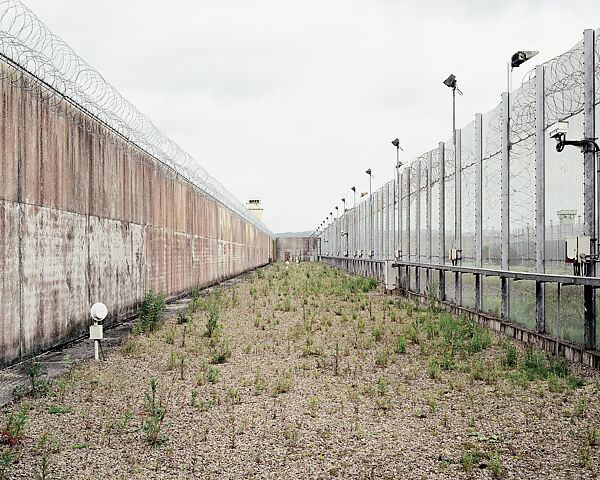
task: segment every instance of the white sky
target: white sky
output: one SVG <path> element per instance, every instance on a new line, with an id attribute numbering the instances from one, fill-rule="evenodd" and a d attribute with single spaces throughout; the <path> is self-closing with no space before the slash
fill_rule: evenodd
<path id="1" fill-rule="evenodd" d="M 406 160 L 433 148 L 451 135 L 451 91 L 440 82 L 454 72 L 464 96 L 457 99 L 457 127 L 467 124 L 477 112 L 487 112 L 500 101 L 500 92 L 506 88 L 506 60 L 516 50 L 541 50 L 534 60 L 514 72 L 514 88 L 529 69 L 567 50 L 582 37 L 583 29 L 600 27 L 600 0 L 450 0 L 446 1 L 340 0 L 221 0 L 120 1 L 24 0 L 27 5 L 57 34 L 154 122 L 244 203 L 254 194 L 263 198 L 264 222 L 275 232 L 314 229 L 343 197 L 352 198 L 351 186 L 368 191 L 367 167 L 373 169 L 373 190 L 392 177 L 396 151 L 389 141 L 399 136 Z"/>

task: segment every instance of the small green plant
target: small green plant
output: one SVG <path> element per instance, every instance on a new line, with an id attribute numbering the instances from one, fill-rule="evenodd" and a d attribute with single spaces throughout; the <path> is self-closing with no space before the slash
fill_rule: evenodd
<path id="1" fill-rule="evenodd" d="M 42 458 L 40 468 L 40 473 L 36 476 L 36 480 L 47 480 L 49 477 L 49 464 L 50 464 L 48 456 L 45 452 L 42 456 Z"/>
<path id="2" fill-rule="evenodd" d="M 231 355 L 231 349 L 228 342 L 224 340 L 217 345 L 215 347 L 212 353 L 210 363 L 215 364 L 222 364 L 226 362 Z"/>
<path id="3" fill-rule="evenodd" d="M 182 310 L 177 315 L 177 324 L 180 325 L 185 324 L 189 322 L 191 317 L 190 316 L 186 311 Z"/>
<path id="4" fill-rule="evenodd" d="M 495 452 L 490 455 L 489 460 L 489 468 L 490 472 L 494 478 L 498 478 L 501 477 L 502 473 L 502 469 L 501 464 L 498 453 L 496 452 Z"/>
<path id="5" fill-rule="evenodd" d="M 430 378 L 436 380 L 440 378 L 441 378 L 441 370 L 440 365 L 437 359 L 438 358 L 431 358 L 427 369 L 427 373 L 429 377 Z"/>
<path id="6" fill-rule="evenodd" d="M 174 328 L 172 328 L 168 330 L 165 335 L 165 342 L 172 345 L 174 342 L 176 331 Z"/>
<path id="7" fill-rule="evenodd" d="M 219 369 L 216 367 L 212 367 L 212 366 L 207 369 L 206 374 L 206 378 L 208 382 L 212 383 L 216 383 L 218 379 L 219 375 Z"/>
<path id="8" fill-rule="evenodd" d="M 165 427 L 164 421 L 166 413 L 166 407 L 163 407 L 160 402 L 158 404 L 156 399 L 157 383 L 155 379 L 151 378 L 150 383 L 151 389 L 150 393 L 145 393 L 145 407 L 141 413 L 144 417 L 144 421 L 142 425 L 138 430 L 142 430 L 145 434 L 147 443 L 154 447 L 162 444 L 168 440 L 168 437 L 162 433 Z"/>
<path id="9" fill-rule="evenodd" d="M 133 330 L 137 333 L 148 333 L 157 330 L 163 322 L 165 307 L 165 300 L 164 295 L 159 293 L 152 288 L 146 293 L 138 311 L 138 321 Z"/>
<path id="10" fill-rule="evenodd" d="M 228 390 L 228 394 L 229 400 L 232 405 L 236 405 L 241 404 L 241 396 L 238 390 L 234 389 L 235 388 L 231 388 Z"/>
<path id="11" fill-rule="evenodd" d="M 55 406 L 50 406 L 48 410 L 48 413 L 53 414 L 66 414 L 71 412 L 73 408 L 69 406 L 65 407 Z"/>
<path id="12" fill-rule="evenodd" d="M 219 318 L 219 311 L 216 304 L 213 303 L 209 310 L 207 319 L 205 336 L 211 338 L 215 336 L 218 331 L 219 325 L 218 326 Z"/>
<path id="13" fill-rule="evenodd" d="M 394 352 L 398 354 L 405 354 L 407 346 L 406 341 L 406 337 L 401 335 L 402 336 L 397 337 L 396 342 L 394 348 Z"/>
<path id="14" fill-rule="evenodd" d="M 6 448 L 0 451 L 0 480 L 9 480 L 11 477 L 11 466 L 17 459 L 17 454 L 12 448 Z"/>
<path id="15" fill-rule="evenodd" d="M 2 431 L 1 434 L 5 441 L 7 443 L 12 446 L 19 444 L 25 437 L 26 424 L 29 418 L 28 409 L 24 404 L 20 409 L 11 411 L 7 418 L 5 427 Z"/>
<path id="16" fill-rule="evenodd" d="M 586 443 L 590 446 L 593 446 L 600 445 L 600 428 L 595 427 L 592 423 L 587 429 L 585 433 L 585 439 Z"/>
<path id="17" fill-rule="evenodd" d="M 584 379 L 581 378 L 574 375 L 569 375 L 567 378 L 567 385 L 568 389 L 572 391 L 587 385 L 588 382 Z"/>
<path id="18" fill-rule="evenodd" d="M 257 396 L 261 395 L 265 389 L 266 383 L 265 378 L 260 375 L 260 371 L 258 371 L 255 377 L 253 395 Z"/>
<path id="19" fill-rule="evenodd" d="M 277 379 L 274 386 L 273 392 L 273 396 L 276 396 L 280 394 L 289 392 L 291 385 L 291 376 L 287 375 L 286 376 L 278 375 Z"/>
<path id="20" fill-rule="evenodd" d="M 309 413 L 312 418 L 316 418 L 317 416 L 318 398 L 316 397 L 312 397 L 310 401 L 310 408 Z"/>
<path id="21" fill-rule="evenodd" d="M 580 447 L 577 453 L 578 458 L 580 466 L 585 467 L 589 467 L 591 464 L 591 459 L 590 448 L 587 444 Z"/>

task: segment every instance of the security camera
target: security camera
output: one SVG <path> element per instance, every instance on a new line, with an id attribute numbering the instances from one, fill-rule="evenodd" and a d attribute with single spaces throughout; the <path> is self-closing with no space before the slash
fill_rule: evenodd
<path id="1" fill-rule="evenodd" d="M 108 311 L 106 305 L 100 302 L 93 304 L 90 311 L 91 315 L 91 316 L 94 322 L 101 322 L 106 318 Z"/>
<path id="2" fill-rule="evenodd" d="M 563 136 L 566 136 L 568 132 L 569 126 L 568 122 L 556 122 L 549 130 L 549 135 L 551 138 L 558 139 Z"/>

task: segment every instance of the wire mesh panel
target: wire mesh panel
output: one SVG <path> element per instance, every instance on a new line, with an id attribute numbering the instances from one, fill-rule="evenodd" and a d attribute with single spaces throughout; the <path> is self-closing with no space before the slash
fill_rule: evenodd
<path id="1" fill-rule="evenodd" d="M 439 154 L 439 149 L 434 149 L 432 152 L 431 192 L 431 218 L 432 240 L 432 251 L 433 263 L 439 263 L 439 233 L 440 235 L 439 226 L 439 169 L 440 165 Z"/>
<path id="2" fill-rule="evenodd" d="M 510 94 L 509 140 L 510 144 L 509 157 L 510 184 L 509 197 L 510 241 L 509 260 L 510 268 L 522 271 L 535 269 L 535 261 L 535 147 L 535 75 L 530 75 L 520 88 Z"/>
<path id="3" fill-rule="evenodd" d="M 418 191 L 420 208 L 419 225 L 419 251 L 420 255 L 417 261 L 423 263 L 428 262 L 427 253 L 427 180 L 428 176 L 427 171 L 427 162 L 426 157 L 419 157 L 421 175 L 417 180 L 419 189 Z"/>
<path id="4" fill-rule="evenodd" d="M 461 238 L 462 250 L 461 254 L 463 266 L 475 266 L 475 175 L 476 171 L 475 160 L 475 124 L 472 122 L 461 130 L 461 206 L 462 236 Z M 463 289 L 463 304 L 470 307 L 475 307 L 475 280 L 473 275 L 463 275 L 462 279 Z"/>
<path id="5" fill-rule="evenodd" d="M 445 252 L 446 264 L 451 264 L 452 260 L 450 258 L 449 251 L 456 248 L 455 225 L 455 154 L 453 140 L 445 141 L 444 155 L 445 171 L 444 183 L 445 185 Z M 455 278 L 453 273 L 447 272 L 445 276 L 446 278 L 445 286 L 446 290 L 446 297 L 448 301 L 455 302 Z"/>
<path id="6" fill-rule="evenodd" d="M 412 162 L 409 171 L 408 169 L 410 192 L 410 261 L 414 262 L 418 261 L 416 254 L 417 250 L 416 247 L 417 225 L 417 221 L 416 208 L 418 187 L 417 170 L 417 166 L 416 162 Z"/>
<path id="7" fill-rule="evenodd" d="M 482 124 L 482 147 L 483 151 L 482 170 L 482 186 L 483 193 L 482 200 L 482 224 L 483 228 L 482 251 L 482 262 L 484 267 L 493 268 L 501 268 L 501 220 L 500 216 L 501 204 L 501 169 L 500 142 L 501 138 L 500 127 L 500 104 L 495 109 L 483 115 Z"/>

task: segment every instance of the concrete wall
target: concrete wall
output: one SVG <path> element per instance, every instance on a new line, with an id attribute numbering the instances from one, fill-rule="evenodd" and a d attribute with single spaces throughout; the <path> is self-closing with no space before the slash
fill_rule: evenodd
<path id="1" fill-rule="evenodd" d="M 0 62 L 0 68 L 11 70 L 13 82 L 0 82 L 0 301 L 0 365 L 9 364 L 88 333 L 90 305 L 98 301 L 104 302 L 110 311 L 107 325 L 134 313 L 144 292 L 153 286 L 170 297 L 178 296 L 196 286 L 204 286 L 267 263 L 274 249 L 272 240 L 171 172 L 150 156 L 67 102 L 51 96 L 52 108 L 48 106 L 48 91 L 9 66 Z"/>
<path id="2" fill-rule="evenodd" d="M 277 260 L 281 261 L 285 260 L 285 253 L 289 251 L 292 259 L 298 258 L 302 261 L 316 260 L 317 254 L 317 237 L 281 237 L 276 239 L 276 248 Z"/>

